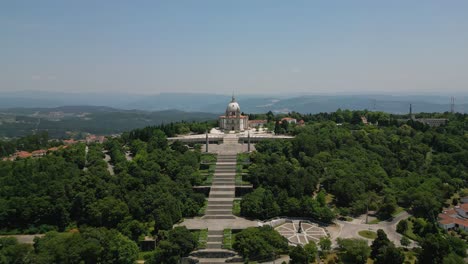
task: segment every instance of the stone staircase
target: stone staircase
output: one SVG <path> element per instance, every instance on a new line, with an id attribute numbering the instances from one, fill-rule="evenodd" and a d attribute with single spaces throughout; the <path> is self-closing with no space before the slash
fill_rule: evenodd
<path id="1" fill-rule="evenodd" d="M 219 219 L 221 222 L 224 219 L 235 219 L 235 217 L 232 213 L 233 201 L 235 197 L 235 181 L 237 158 L 237 154 L 218 154 L 216 165 L 208 200 L 207 208 L 202 219 Z M 243 263 L 242 257 L 238 256 L 235 251 L 223 249 L 224 230 L 222 229 L 218 230 L 214 228 L 208 228 L 208 232 L 206 249 L 198 250 L 190 254 L 190 259 L 197 263 L 209 264 L 212 263 Z M 233 142 L 237 143 L 237 138 L 233 140 Z"/>
<path id="2" fill-rule="evenodd" d="M 232 212 L 233 201 L 235 197 L 235 186 L 236 164 L 237 154 L 218 154 L 217 161 L 208 200 L 207 208 L 203 219 L 236 219 Z"/>

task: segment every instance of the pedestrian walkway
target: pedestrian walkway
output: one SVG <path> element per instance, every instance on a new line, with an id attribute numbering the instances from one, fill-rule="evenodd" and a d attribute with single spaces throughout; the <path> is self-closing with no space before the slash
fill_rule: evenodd
<path id="1" fill-rule="evenodd" d="M 258 226 L 257 222 L 244 219 L 233 215 L 232 212 L 236 188 L 235 181 L 237 165 L 237 153 L 242 152 L 242 146 L 238 143 L 238 139 L 236 135 L 227 134 L 224 138 L 223 143 L 217 149 L 217 160 L 209 195 L 208 198 L 207 208 L 203 217 L 199 218 L 187 219 L 179 225 L 185 226 L 189 229 L 208 229 L 208 233 L 206 249 L 198 250 L 190 254 L 191 258 L 198 260 L 198 263 L 242 263 L 242 259 L 235 251 L 223 249 L 224 229 L 243 229 Z"/>
<path id="2" fill-rule="evenodd" d="M 204 219 L 236 219 L 232 212 L 233 201 L 235 197 L 235 187 L 236 165 L 236 161 L 237 157 L 236 154 L 226 154 L 228 155 L 218 154 L 217 161 L 208 200 L 207 209 L 203 218 Z"/>

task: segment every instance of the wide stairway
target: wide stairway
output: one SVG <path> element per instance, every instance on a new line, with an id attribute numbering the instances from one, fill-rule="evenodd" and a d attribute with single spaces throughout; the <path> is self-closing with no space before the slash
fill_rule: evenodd
<path id="1" fill-rule="evenodd" d="M 236 165 L 236 154 L 226 154 L 224 155 L 218 155 L 216 166 L 208 199 L 207 209 L 203 218 L 204 219 L 236 219 L 232 213 L 233 201 L 235 197 L 235 187 Z"/>
<path id="2" fill-rule="evenodd" d="M 203 219 L 216 219 L 221 222 L 225 219 L 235 219 L 235 217 L 232 213 L 233 201 L 235 197 L 235 182 L 237 158 L 237 154 L 218 154 L 217 161 L 208 200 L 207 208 L 203 217 Z M 223 230 L 222 225 L 218 227 L 215 225 L 208 228 L 208 233 L 206 249 L 199 250 L 190 254 L 192 258 L 197 259 L 201 263 L 224 263 L 228 262 L 233 263 L 242 263 L 242 258 L 237 255 L 234 251 L 222 249 L 223 243 Z"/>

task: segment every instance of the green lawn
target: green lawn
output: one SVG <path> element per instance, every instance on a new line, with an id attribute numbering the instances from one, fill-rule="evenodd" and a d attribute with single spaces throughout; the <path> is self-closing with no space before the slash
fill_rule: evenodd
<path id="1" fill-rule="evenodd" d="M 216 154 L 206 154 L 206 153 L 201 155 L 201 163 L 215 163 L 217 161 L 217 157 Z"/>
<path id="2" fill-rule="evenodd" d="M 203 216 L 205 213 L 205 211 L 207 207 L 207 200 L 205 200 L 203 205 L 199 210 L 197 215 L 199 216 Z"/>
<path id="3" fill-rule="evenodd" d="M 377 236 L 376 232 L 375 232 L 368 230 L 362 230 L 358 232 L 359 235 L 365 238 L 370 239 L 375 239 Z"/>
<path id="4" fill-rule="evenodd" d="M 223 248 L 226 249 L 232 249 L 232 234 L 231 229 L 224 229 L 223 236 Z"/>
<path id="5" fill-rule="evenodd" d="M 370 220 L 368 224 L 377 224 L 381 221 L 379 219 L 375 219 L 371 221 Z"/>
<path id="6" fill-rule="evenodd" d="M 238 172 L 236 174 L 235 180 L 235 184 L 238 185 L 243 185 L 250 184 L 250 182 L 246 181 L 243 180 L 242 173 Z"/>
<path id="7" fill-rule="evenodd" d="M 199 231 L 197 231 L 198 235 L 198 248 L 206 248 L 207 239 L 208 235 L 208 231 L 207 229 L 203 229 Z"/>
<path id="8" fill-rule="evenodd" d="M 147 255 L 149 255 L 153 252 L 151 251 L 144 252 L 140 251 L 138 254 L 138 260 L 144 260 L 144 257 Z"/>
<path id="9" fill-rule="evenodd" d="M 240 204 L 241 201 L 239 200 L 234 200 L 233 203 L 233 214 L 237 216 L 240 216 L 241 207 Z"/>
<path id="10" fill-rule="evenodd" d="M 201 170 L 199 170 L 201 174 L 206 176 L 205 180 L 202 183 L 202 185 L 211 185 L 216 165 L 214 164 L 213 164 L 209 166 L 209 169 Z"/>
<path id="11" fill-rule="evenodd" d="M 415 254 L 413 251 L 407 251 L 403 253 L 405 254 L 405 263 L 413 264 L 416 263 L 416 259 Z"/>
<path id="12" fill-rule="evenodd" d="M 329 193 L 327 193 L 325 198 L 326 204 L 329 204 L 333 202 L 334 200 L 334 195 L 333 195 Z"/>
<path id="13" fill-rule="evenodd" d="M 237 155 L 237 162 L 248 162 L 250 158 L 250 154 L 248 153 L 240 153 L 238 154 Z"/>
<path id="14" fill-rule="evenodd" d="M 407 231 L 402 235 L 404 235 L 411 239 L 412 240 L 419 241 L 420 239 L 418 235 L 417 237 L 417 235 L 413 233 L 413 222 L 409 221 L 409 218 L 408 220 L 408 227 Z"/>
<path id="15" fill-rule="evenodd" d="M 392 213 L 393 218 L 394 217 L 405 210 L 405 209 L 401 207 L 397 207 L 394 213 Z"/>

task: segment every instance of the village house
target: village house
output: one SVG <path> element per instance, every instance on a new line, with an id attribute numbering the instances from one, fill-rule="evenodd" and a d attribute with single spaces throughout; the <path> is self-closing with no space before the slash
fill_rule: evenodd
<path id="1" fill-rule="evenodd" d="M 452 209 L 444 209 L 443 212 L 438 215 L 438 222 L 440 227 L 446 230 L 456 229 L 460 229 L 468 232 L 468 203 L 465 201 L 468 201 L 468 196 L 461 199 L 463 203 L 459 206 L 456 206 Z"/>
<path id="2" fill-rule="evenodd" d="M 269 122 L 266 120 L 249 120 L 248 123 L 250 128 L 256 128 L 263 127 Z"/>
<path id="3" fill-rule="evenodd" d="M 281 121 L 282 122 L 288 122 L 290 124 L 297 124 L 297 119 L 289 117 L 284 117 L 286 118 L 282 118 Z"/>

